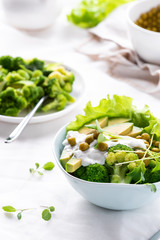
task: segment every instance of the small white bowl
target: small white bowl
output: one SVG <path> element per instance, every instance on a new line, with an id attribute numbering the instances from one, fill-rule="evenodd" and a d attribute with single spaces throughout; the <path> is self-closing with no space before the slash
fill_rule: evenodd
<path id="1" fill-rule="evenodd" d="M 131 5 L 128 10 L 127 17 L 128 29 L 130 38 L 134 48 L 137 53 L 143 60 L 147 62 L 156 64 L 160 65 L 160 33 L 158 32 L 154 32 L 149 30 L 143 29 L 145 28 L 140 27 L 134 23 L 140 16 L 142 13 L 146 13 L 148 11 L 152 8 L 157 6 L 160 5 L 160 1 L 158 0 L 140 0 L 142 1 L 137 1 L 131 4 Z"/>
<path id="2" fill-rule="evenodd" d="M 157 189 L 157 192 L 152 192 L 149 186 L 145 185 L 126 184 L 106 183 L 98 183 L 85 181 L 75 177 L 66 172 L 61 165 L 59 160 L 63 147 L 62 143 L 66 136 L 66 126 L 59 130 L 54 139 L 53 146 L 53 151 L 57 164 L 67 179 L 74 189 L 78 192 L 87 200 L 95 205 L 109 209 L 118 210 L 126 210 L 139 208 L 158 197 L 160 192 L 160 182 L 155 184 Z"/>
<path id="3" fill-rule="evenodd" d="M 2 3 L 6 17 L 7 21 L 12 25 L 20 29 L 32 31 L 35 30 L 41 30 L 51 26 L 54 23 L 58 16 L 62 7 L 62 0 L 11 0 L 2 0 Z"/>

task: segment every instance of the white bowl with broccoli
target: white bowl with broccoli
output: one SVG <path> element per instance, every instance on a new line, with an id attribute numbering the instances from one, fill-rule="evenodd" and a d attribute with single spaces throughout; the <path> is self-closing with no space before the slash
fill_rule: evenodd
<path id="1" fill-rule="evenodd" d="M 155 199 L 159 194 L 160 182 L 160 166 L 159 133 L 160 125 L 158 120 L 151 113 L 147 107 L 141 111 L 137 110 L 132 104 L 132 99 L 128 97 L 115 95 L 112 99 L 102 99 L 98 107 L 92 107 L 89 102 L 84 110 L 86 115 L 78 115 L 75 121 L 59 130 L 54 140 L 53 149 L 54 155 L 58 165 L 74 189 L 82 195 L 85 199 L 94 204 L 106 208 L 116 210 L 125 210 L 138 208 Z"/>

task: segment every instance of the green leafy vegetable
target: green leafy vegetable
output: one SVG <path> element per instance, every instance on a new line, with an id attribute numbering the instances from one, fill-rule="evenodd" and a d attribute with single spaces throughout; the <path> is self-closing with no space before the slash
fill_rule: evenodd
<path id="1" fill-rule="evenodd" d="M 16 212 L 16 209 L 14 207 L 10 206 L 3 206 L 2 209 L 6 212 Z"/>
<path id="2" fill-rule="evenodd" d="M 54 164 L 53 162 L 47 162 L 43 167 L 43 169 L 49 171 L 53 169 L 55 165 Z"/>
<path id="3" fill-rule="evenodd" d="M 154 186 L 156 185 L 152 183 L 148 183 L 145 185 L 149 186 L 152 192 L 156 192 L 157 190 L 156 186 Z"/>
<path id="4" fill-rule="evenodd" d="M 116 8 L 121 5 L 124 4 L 125 4 L 130 2 L 134 0 L 82 0 L 77 7 L 71 11 L 70 15 L 67 16 L 68 20 L 69 21 L 73 23 L 79 27 L 84 28 L 90 28 L 95 26 L 103 20 L 104 20 L 104 18 Z"/>
<path id="5" fill-rule="evenodd" d="M 35 208 L 33 208 L 17 209 L 11 206 L 3 206 L 2 208 L 5 212 L 12 213 L 18 212 L 16 216 L 17 216 L 17 219 L 20 220 L 22 219 L 22 213 L 25 211 L 35 210 Z M 55 207 L 53 206 L 48 207 L 44 206 L 40 206 L 41 208 L 45 208 L 42 212 L 42 219 L 46 220 L 44 221 L 48 221 L 50 220 L 52 215 L 50 214 L 55 211 Z"/>
<path id="6" fill-rule="evenodd" d="M 51 214 L 49 210 L 50 209 L 44 209 L 42 212 L 42 219 L 46 220 L 44 221 L 49 221 L 51 218 Z"/>
<path id="7" fill-rule="evenodd" d="M 22 216 L 22 212 L 19 212 L 17 215 L 18 220 L 21 220 Z"/>
<path id="8" fill-rule="evenodd" d="M 107 140 L 105 136 L 101 133 L 98 135 L 97 142 L 98 144 L 102 142 L 105 142 Z"/>
<path id="9" fill-rule="evenodd" d="M 35 163 L 37 170 L 39 167 L 39 163 Z"/>
<path id="10" fill-rule="evenodd" d="M 47 171 L 51 171 L 55 166 L 53 162 L 47 162 L 46 165 L 45 163 L 43 167 L 40 167 L 39 163 L 35 163 L 35 168 L 30 168 L 29 170 L 31 174 L 38 173 L 41 177 L 43 174 L 44 173 L 38 170 L 43 169 Z"/>
<path id="11" fill-rule="evenodd" d="M 89 101 L 84 109 L 85 115 L 80 115 L 80 114 L 76 116 L 76 120 L 70 123 L 67 127 L 67 131 L 71 130 L 75 131 L 80 129 L 82 126 L 87 124 L 96 119 L 107 116 L 110 118 L 117 118 L 115 117 L 127 118 L 131 119 L 135 126 L 140 127 L 142 127 L 143 122 L 144 126 L 143 127 L 146 127 L 149 125 L 151 120 L 153 120 L 157 121 L 155 117 L 152 115 L 147 106 L 145 106 L 145 111 L 143 108 L 142 111 L 138 110 L 137 109 L 132 103 L 132 98 L 126 96 L 122 96 L 114 95 L 112 99 L 111 99 L 108 95 L 106 99 L 102 99 L 97 107 L 93 107 Z"/>
<path id="12" fill-rule="evenodd" d="M 50 206 L 49 209 L 52 213 L 53 212 L 55 211 L 55 207 L 54 206 Z"/>
<path id="13" fill-rule="evenodd" d="M 138 167 L 135 167 L 131 172 L 126 175 L 131 177 L 133 182 L 135 183 L 144 182 L 145 180 L 144 175 L 146 170 L 145 165 L 143 161 L 142 160 Z"/>

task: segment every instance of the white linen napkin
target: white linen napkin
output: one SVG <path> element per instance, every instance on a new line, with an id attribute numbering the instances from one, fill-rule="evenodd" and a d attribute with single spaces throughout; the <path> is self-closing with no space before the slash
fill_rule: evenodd
<path id="1" fill-rule="evenodd" d="M 126 16 L 127 8 L 129 4 L 127 4 L 118 8 L 114 11 L 102 22 L 96 27 L 89 30 L 91 37 L 88 41 L 79 46 L 78 51 L 84 54 L 89 56 L 92 60 L 99 61 L 106 61 L 106 67 L 105 71 L 108 71 L 109 74 L 118 79 L 126 82 L 130 85 L 142 91 L 152 95 L 155 97 L 160 98 L 160 66 L 147 63 L 140 59 L 134 50 L 131 44 L 127 31 L 127 25 Z"/>

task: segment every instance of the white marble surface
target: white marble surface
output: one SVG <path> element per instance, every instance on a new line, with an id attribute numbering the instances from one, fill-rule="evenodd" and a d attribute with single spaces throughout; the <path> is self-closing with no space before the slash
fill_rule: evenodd
<path id="1" fill-rule="evenodd" d="M 42 164 L 48 161 L 54 161 L 52 150 L 52 143 L 54 136 L 58 129 L 68 122 L 72 120 L 77 113 L 82 112 L 86 102 L 90 99 L 95 105 L 102 98 L 108 94 L 124 94 L 133 97 L 138 106 L 143 106 L 143 104 L 148 104 L 156 115 L 159 115 L 159 101 L 150 96 L 142 93 L 119 81 L 117 81 L 108 76 L 106 72 L 107 66 L 103 63 L 91 62 L 87 57 L 80 54 L 76 51 L 81 43 L 88 40 L 89 36 L 86 30 L 79 29 L 69 24 L 66 20 L 65 15 L 70 6 L 75 3 L 69 0 L 67 5 L 55 23 L 51 28 L 41 32 L 23 32 L 18 30 L 7 24 L 3 14 L 3 9 L 0 7 L 0 43 L 1 55 L 8 54 L 16 56 L 19 55 L 25 57 L 37 57 L 64 62 L 81 72 L 86 82 L 86 94 L 81 103 L 75 110 L 68 115 L 60 119 L 38 124 L 34 124 L 28 125 L 19 138 L 14 142 L 10 144 L 5 144 L 4 140 L 15 127 L 15 124 L 6 123 L 0 122 L 0 208 L 5 205 L 12 205 L 17 208 L 32 208 L 36 206 L 37 210 L 25 212 L 23 214 L 22 220 L 18 221 L 15 215 L 7 215 L 0 209 L 0 239 L 11 240 L 41 240 L 45 239 L 52 240 L 95 240 L 99 239 L 114 240 L 146 240 L 160 228 L 160 198 L 153 203 L 140 209 L 129 211 L 113 211 L 97 207 L 89 203 L 73 190 L 56 165 L 54 170 L 45 174 L 41 177 L 36 175 L 30 177 L 29 168 L 34 167 L 35 162 Z M 40 205 L 54 205 L 56 209 L 50 222 L 44 222 L 41 218 L 41 212 Z"/>

